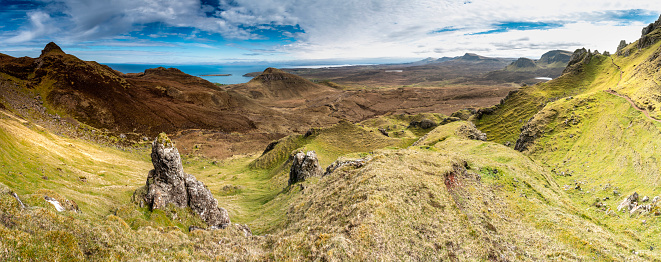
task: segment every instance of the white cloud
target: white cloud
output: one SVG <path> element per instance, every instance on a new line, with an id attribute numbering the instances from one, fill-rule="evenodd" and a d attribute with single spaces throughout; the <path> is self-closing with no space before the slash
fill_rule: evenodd
<path id="1" fill-rule="evenodd" d="M 485 55 L 515 57 L 520 56 L 536 57 L 551 49 L 572 49 L 582 47 L 613 51 L 621 38 L 631 42 L 638 38 L 644 23 L 623 19 L 613 19 L 617 12 L 631 10 L 646 10 L 640 12 L 661 13 L 661 7 L 656 0 L 621 1 L 617 0 L 550 0 L 546 1 L 506 0 L 333 0 L 220 0 L 220 7 L 203 6 L 199 0 L 118 0 L 108 1 L 86 0 L 52 0 L 46 7 L 30 12 L 28 27 L 9 38 L 0 39 L 0 43 L 19 43 L 45 38 L 67 43 L 116 40 L 123 38 L 147 24 L 158 23 L 163 25 L 163 32 L 143 32 L 158 43 L 158 37 L 170 33 L 170 27 L 190 27 L 195 29 L 192 34 L 182 37 L 186 42 L 195 41 L 199 32 L 217 33 L 239 45 L 245 40 L 266 38 L 252 29 L 268 29 L 286 25 L 299 27 L 305 32 L 283 32 L 284 37 L 294 37 L 297 41 L 287 44 L 275 44 L 264 49 L 287 53 L 277 59 L 323 59 L 348 58 L 451 56 L 474 52 Z M 473 34 L 494 29 L 493 25 L 502 22 L 542 22 L 560 25 L 544 30 L 509 31 L 489 34 Z M 200 47 L 209 49 L 215 44 L 206 40 Z M 431 32 L 449 28 L 456 30 L 437 33 Z M 48 14 L 54 11 L 65 14 L 57 16 Z M 244 41 L 247 46 L 252 45 L 252 41 Z"/>
<path id="2" fill-rule="evenodd" d="M 15 36 L 9 38 L 4 41 L 10 44 L 16 43 L 20 43 L 30 41 L 36 38 L 44 35 L 50 32 L 57 31 L 56 28 L 52 27 L 50 23 L 52 19 L 47 13 L 41 12 L 29 12 L 28 15 L 30 23 L 30 28 L 22 30 Z"/>
<path id="3" fill-rule="evenodd" d="M 631 41 L 637 39 L 642 23 L 624 24 L 598 20 L 608 18 L 613 11 L 620 10 L 642 9 L 661 13 L 661 8 L 656 1 L 603 1 L 599 0 L 579 1 L 508 1 L 476 0 L 467 5 L 460 1 L 413 0 L 405 1 L 308 1 L 304 4 L 294 0 L 290 1 L 290 12 L 306 34 L 299 42 L 286 47 L 295 57 L 300 59 L 346 57 L 363 57 L 445 55 L 455 55 L 465 52 L 477 52 L 487 55 L 522 56 L 537 56 L 551 48 L 570 49 L 583 46 L 593 48 L 613 50 L 621 38 Z M 561 28 L 547 30 L 515 31 L 484 35 L 469 34 L 491 30 L 493 23 L 508 22 L 547 22 L 565 24 Z M 517 50 L 502 50 L 502 43 L 511 43 L 525 37 L 529 37 L 528 43 L 519 45 Z M 455 28 L 459 30 L 438 34 L 428 34 L 441 28 Z M 449 50 L 442 54 L 436 54 L 433 50 Z"/>

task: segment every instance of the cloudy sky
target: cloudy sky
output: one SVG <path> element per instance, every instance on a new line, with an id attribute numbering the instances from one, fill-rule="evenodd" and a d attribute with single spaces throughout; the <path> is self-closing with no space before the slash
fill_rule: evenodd
<path id="1" fill-rule="evenodd" d="M 178 64 L 308 60 L 370 61 L 409 60 L 428 57 L 455 56 L 470 52 L 488 56 L 537 58 L 546 51 L 556 49 L 573 50 L 581 47 L 613 52 L 620 40 L 634 41 L 639 38 L 642 27 L 656 20 L 661 12 L 659 0 L 493 0 L 111 0 L 0 0 L 0 52 L 14 56 L 37 56 L 46 43 L 54 41 L 67 52 L 86 60 L 93 60 L 105 63 L 161 63 Z"/>

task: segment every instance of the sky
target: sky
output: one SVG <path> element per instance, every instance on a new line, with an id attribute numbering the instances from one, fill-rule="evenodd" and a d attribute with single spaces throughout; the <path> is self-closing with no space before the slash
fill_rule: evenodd
<path id="1" fill-rule="evenodd" d="M 639 38 L 643 27 L 659 18 L 661 7 L 657 0 L 370 0 L 33 0 L 0 0 L 0 54 L 36 57 L 47 43 L 53 41 L 65 51 L 82 59 L 108 63 L 169 64 L 215 64 L 296 61 L 351 63 L 374 63 L 398 61 L 412 61 L 429 57 L 451 57 L 471 53 L 496 57 L 521 57 L 538 58 L 547 51 L 559 49 L 572 51 L 583 47 L 594 50 L 614 52 L 621 39 L 631 43 Z"/>

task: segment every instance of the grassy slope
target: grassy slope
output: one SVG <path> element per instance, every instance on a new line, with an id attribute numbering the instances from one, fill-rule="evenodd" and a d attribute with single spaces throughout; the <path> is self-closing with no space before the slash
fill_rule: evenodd
<path id="1" fill-rule="evenodd" d="M 596 56 L 592 60 L 580 73 L 564 75 L 553 81 L 534 85 L 522 88 L 519 92 L 509 97 L 506 103 L 500 105 L 494 114 L 485 115 L 475 123 L 478 128 L 489 135 L 489 140 L 499 143 L 509 142 L 514 144 L 520 132 L 520 128 L 549 102 L 582 93 L 587 91 L 616 85 L 619 78 L 619 74 L 616 68 L 612 64 L 609 57 L 603 56 Z"/>
<path id="2" fill-rule="evenodd" d="M 4 168 L 0 210 L 0 233 L 4 236 L 0 244 L 0 258 L 14 260 L 20 257 L 38 259 L 42 258 L 120 260 L 176 259 L 305 260 L 322 258 L 379 260 L 406 259 L 480 260 L 497 259 L 522 260 L 640 259 L 627 251 L 639 248 L 630 238 L 617 235 L 593 220 L 565 196 L 562 189 L 550 177 L 549 169 L 506 147 L 487 142 L 464 140 L 453 131 L 463 122 L 457 122 L 438 127 L 421 147 L 396 149 L 409 145 L 415 134 L 422 135 L 422 130 L 402 129 L 405 121 L 398 116 L 363 123 L 365 128 L 343 122 L 329 129 L 318 130 L 298 147 L 318 150 L 323 167 L 339 155 L 354 156 L 370 154 L 374 159 L 365 167 L 358 169 L 345 168 L 327 177 L 311 179 L 291 188 L 286 187 L 287 167 L 281 158 L 269 169 L 250 168 L 257 155 L 240 156 L 216 162 L 203 159 L 185 159 L 185 170 L 205 183 L 223 206 L 228 209 L 234 222 L 246 223 L 257 233 L 270 233 L 259 237 L 244 237 L 239 228 L 233 225 L 228 230 L 187 232 L 187 226 L 200 222 L 180 210 L 171 209 L 152 213 L 128 203 L 134 189 L 142 185 L 149 169 L 148 152 L 131 153 L 55 136 L 32 125 L 4 115 L 0 121 Z M 59 199 L 75 199 L 84 213 L 57 212 L 41 198 L 45 193 Z M 403 133 L 403 139 L 387 138 L 374 129 L 388 126 Z M 21 211 L 17 203 L 8 193 L 9 189 L 16 191 L 31 208 Z M 470 169 L 466 174 L 453 171 L 466 160 Z M 456 176 L 448 187 L 445 178 L 453 172 Z M 654 254 L 640 253 L 643 258 L 655 258 Z M 88 182 L 78 181 L 84 175 Z"/>
<path id="3" fill-rule="evenodd" d="M 0 168 L 0 179 L 8 186 L 20 194 L 29 194 L 41 189 L 46 189 L 55 191 L 80 204 L 81 208 L 98 215 L 107 213 L 112 203 L 129 201 L 134 185 L 143 183 L 146 172 L 151 168 L 146 153 L 136 154 L 108 148 L 88 143 L 56 136 L 39 127 L 0 111 L 0 160 L 3 164 Z"/>
<path id="4" fill-rule="evenodd" d="M 656 72 L 656 67 L 649 62 L 658 54 L 661 43 L 656 44 L 647 49 L 637 50 L 635 43 L 628 47 L 634 52 L 629 56 L 598 57 L 585 67 L 580 77 L 564 76 L 554 81 L 526 88 L 498 108 L 495 114 L 487 116 L 477 122 L 478 126 L 497 142 L 514 141 L 518 136 L 518 129 L 533 116 L 538 128 L 544 132 L 527 153 L 536 161 L 552 168 L 557 174 L 554 178 L 568 194 L 573 204 L 581 210 L 586 210 L 584 215 L 593 221 L 597 221 L 619 241 L 626 241 L 630 253 L 646 253 L 659 260 L 656 249 L 660 238 L 659 217 L 652 215 L 659 209 L 654 206 L 652 212 L 639 215 L 615 212 L 619 202 L 634 192 L 651 198 L 661 194 L 661 165 L 659 157 L 661 150 L 661 124 L 646 118 L 644 114 L 634 109 L 625 99 L 603 92 L 609 88 L 629 96 L 640 105 L 655 104 L 649 99 L 659 95 L 659 91 L 649 88 L 658 77 L 648 72 Z M 558 94 L 575 97 L 555 101 Z M 545 100 L 552 101 L 543 106 L 536 104 Z M 621 81 L 619 71 L 616 65 L 623 71 Z M 596 207 L 595 203 L 601 203 L 605 207 Z M 515 126 L 507 123 L 521 121 Z"/>
<path id="5" fill-rule="evenodd" d="M 404 150 L 380 150 L 371 155 L 375 158 L 365 167 L 358 169 L 342 169 L 318 181 L 305 182 L 305 190 L 296 189 L 298 196 L 292 199 L 288 214 L 288 222 L 283 238 L 274 244 L 274 256 L 279 259 L 296 259 L 305 260 L 310 258 L 373 260 L 497 260 L 519 261 L 524 260 L 633 260 L 659 258 L 655 253 L 643 251 L 637 255 L 630 254 L 629 249 L 638 248 L 637 243 L 625 235 L 618 235 L 589 216 L 580 208 L 575 207 L 559 185 L 554 182 L 549 170 L 521 154 L 506 147 L 488 142 L 466 140 L 453 134 L 458 124 L 438 127 L 436 133 L 449 135 L 439 142 L 432 138 L 422 147 L 414 147 Z M 453 186 L 448 186 L 448 174 L 452 173 L 456 163 L 468 162 L 468 173 L 456 176 Z"/>

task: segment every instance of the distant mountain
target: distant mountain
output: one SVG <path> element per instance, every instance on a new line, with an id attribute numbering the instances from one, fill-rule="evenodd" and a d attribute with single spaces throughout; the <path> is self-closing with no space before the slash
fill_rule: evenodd
<path id="1" fill-rule="evenodd" d="M 418 66 L 423 65 L 440 63 L 458 58 L 459 57 L 447 57 L 437 58 L 429 57 L 422 60 L 409 63 L 400 64 L 403 66 Z"/>
<path id="2" fill-rule="evenodd" d="M 478 62 L 483 61 L 499 61 L 499 59 L 482 56 L 472 53 L 466 53 L 466 54 L 462 56 L 455 59 L 453 60 L 468 61 Z"/>
<path id="3" fill-rule="evenodd" d="M 505 70 L 509 71 L 530 70 L 536 70 L 540 68 L 536 65 L 535 61 L 531 60 L 532 59 L 522 57 L 513 62 L 509 65 L 507 67 Z"/>
<path id="4" fill-rule="evenodd" d="M 553 50 L 543 54 L 540 59 L 536 61 L 531 59 L 522 57 L 512 63 L 505 68 L 505 71 L 533 71 L 543 69 L 557 68 L 564 69 L 568 64 L 571 58 L 572 52 L 561 50 Z"/>
<path id="5" fill-rule="evenodd" d="M 434 64 L 442 63 L 450 61 L 479 62 L 489 61 L 491 62 L 510 61 L 513 59 L 507 58 L 495 58 L 483 56 L 472 53 L 466 53 L 462 56 L 450 57 L 445 57 L 437 58 L 429 57 L 419 61 L 403 64 L 406 65 L 415 66 L 419 65 Z"/>
<path id="6" fill-rule="evenodd" d="M 268 68 L 247 83 L 243 84 L 239 84 L 232 87 L 235 90 L 255 99 L 283 99 L 302 98 L 314 93 L 331 91 L 335 90 L 327 86 L 316 84 L 306 79 L 296 75 L 288 73 L 279 69 L 273 68 Z"/>
<path id="7" fill-rule="evenodd" d="M 555 67 L 566 67 L 570 60 L 572 52 L 563 50 L 554 50 L 547 52 L 541 56 L 541 57 L 536 63 L 538 66 L 546 68 Z"/>

